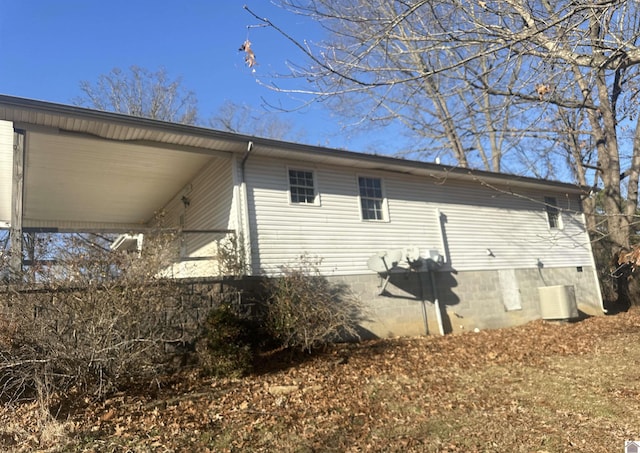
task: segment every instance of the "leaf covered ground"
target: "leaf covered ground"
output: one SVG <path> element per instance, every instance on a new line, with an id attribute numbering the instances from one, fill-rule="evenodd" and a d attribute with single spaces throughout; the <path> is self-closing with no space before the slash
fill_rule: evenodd
<path id="1" fill-rule="evenodd" d="M 0 413 L 0 451 L 183 452 L 272 452 L 593 452 L 624 451 L 624 440 L 640 440 L 640 310 L 615 315 L 595 317 L 572 323 L 552 323 L 539 320 L 520 327 L 439 337 L 387 339 L 354 344 L 335 345 L 325 352 L 291 362 L 292 355 L 276 353 L 262 357 L 255 374 L 237 380 L 202 377 L 194 369 L 147 388 L 114 395 L 98 403 L 77 401 L 59 409 L 56 420 L 45 417 L 35 404 L 5 406 Z"/>

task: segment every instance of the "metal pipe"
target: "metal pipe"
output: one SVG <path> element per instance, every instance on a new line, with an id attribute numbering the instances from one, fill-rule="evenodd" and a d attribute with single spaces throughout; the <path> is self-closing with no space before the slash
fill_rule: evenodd
<path id="1" fill-rule="evenodd" d="M 246 163 L 254 147 L 253 141 L 248 141 L 247 145 L 247 149 L 242 159 L 240 166 L 241 179 L 240 184 L 240 197 L 242 200 L 241 211 L 242 215 L 240 220 L 242 227 L 241 229 L 239 224 L 238 229 L 242 232 L 242 237 L 246 264 L 249 269 L 249 273 L 252 274 L 252 261 L 251 240 L 251 236 L 249 218 L 249 207 L 248 194 L 246 180 L 246 171 L 245 169 Z M 239 207 L 240 205 L 240 200 L 237 200 Z"/>
<path id="2" fill-rule="evenodd" d="M 602 297 L 602 291 L 600 285 L 600 281 L 596 265 L 592 247 L 587 236 L 587 243 L 589 248 L 590 264 L 594 277 L 598 300 L 600 308 L 603 313 L 607 314 L 608 312 L 604 305 L 604 301 Z M 586 225 L 586 217 L 584 211 L 581 214 L 581 220 L 583 225 Z"/>
<path id="3" fill-rule="evenodd" d="M 447 247 L 446 247 L 444 231 L 443 232 L 444 226 L 442 220 L 442 213 L 438 207 L 435 210 L 438 227 L 438 234 L 439 244 L 440 248 L 439 253 L 443 256 L 444 262 L 448 262 L 448 258 Z"/>

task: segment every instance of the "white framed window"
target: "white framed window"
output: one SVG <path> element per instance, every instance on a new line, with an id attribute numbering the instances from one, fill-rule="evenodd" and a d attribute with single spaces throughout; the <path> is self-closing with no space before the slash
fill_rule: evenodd
<path id="1" fill-rule="evenodd" d="M 289 190 L 289 200 L 291 204 L 315 205 L 319 205 L 319 197 L 315 181 L 315 175 L 312 170 L 288 168 Z"/>
<path id="2" fill-rule="evenodd" d="M 362 220 L 373 221 L 384 221 L 388 220 L 386 201 L 384 195 L 382 179 L 375 177 L 358 176 L 358 182 L 360 206 L 361 216 Z"/>
<path id="3" fill-rule="evenodd" d="M 548 225 L 549 229 L 562 229 L 562 218 L 560 210 L 558 206 L 556 197 L 548 197 L 544 197 L 545 208 L 547 217 Z"/>

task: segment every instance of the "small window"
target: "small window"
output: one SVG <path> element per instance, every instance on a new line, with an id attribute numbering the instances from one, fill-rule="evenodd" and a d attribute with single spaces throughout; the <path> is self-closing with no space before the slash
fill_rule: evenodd
<path id="1" fill-rule="evenodd" d="M 358 179 L 360 199 L 362 220 L 384 220 L 384 199 L 382 191 L 382 183 L 380 178 L 360 177 Z"/>
<path id="2" fill-rule="evenodd" d="M 316 204 L 316 192 L 314 182 L 314 176 L 312 171 L 297 170 L 289 169 L 289 179 L 290 199 L 291 203 L 300 204 Z"/>
<path id="3" fill-rule="evenodd" d="M 545 197 L 544 199 L 546 212 L 547 214 L 548 224 L 550 229 L 560 229 L 562 228 L 560 212 L 558 208 L 557 201 L 555 197 Z"/>

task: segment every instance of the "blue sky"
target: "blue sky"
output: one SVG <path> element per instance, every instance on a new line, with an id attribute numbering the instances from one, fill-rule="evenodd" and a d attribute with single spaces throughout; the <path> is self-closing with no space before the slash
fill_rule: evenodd
<path id="1" fill-rule="evenodd" d="M 165 68 L 170 78 L 181 77 L 183 86 L 197 95 L 201 119 L 210 118 L 226 100 L 261 109 L 265 98 L 269 103 L 293 105 L 287 95 L 271 91 L 255 82 L 257 77 L 284 70 L 285 60 L 304 61 L 301 53 L 275 31 L 269 28 L 246 28 L 259 23 L 243 8 L 245 4 L 261 17 L 266 17 L 300 40 L 318 40 L 322 37 L 320 28 L 298 16 L 288 14 L 265 0 L 0 0 L 0 93 L 15 96 L 68 104 L 81 94 L 79 84 L 83 79 L 92 82 L 115 67 L 124 69 L 136 65 L 152 70 Z M 306 132 L 305 142 L 358 151 L 366 150 L 373 142 L 371 136 L 350 139 L 340 128 L 337 120 L 319 104 L 297 113 L 289 113 L 284 116 Z M 258 64 L 255 75 L 244 63 L 244 55 L 237 49 L 247 37 L 252 41 Z"/>

